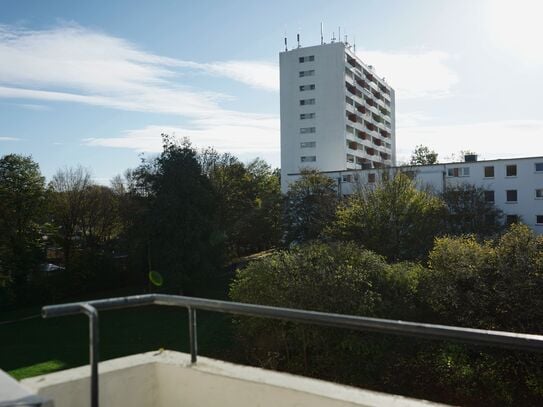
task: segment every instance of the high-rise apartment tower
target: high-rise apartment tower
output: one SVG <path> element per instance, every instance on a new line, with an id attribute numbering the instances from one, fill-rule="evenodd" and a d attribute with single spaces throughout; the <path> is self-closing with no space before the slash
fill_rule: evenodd
<path id="1" fill-rule="evenodd" d="M 280 53 L 280 104 L 281 126 L 281 191 L 286 192 L 288 185 L 303 168 L 314 168 L 324 172 L 357 169 L 381 168 L 395 165 L 395 112 L 394 91 L 383 78 L 379 78 L 371 65 L 364 64 L 355 54 L 349 45 L 341 41 L 309 47 L 301 47 Z"/>

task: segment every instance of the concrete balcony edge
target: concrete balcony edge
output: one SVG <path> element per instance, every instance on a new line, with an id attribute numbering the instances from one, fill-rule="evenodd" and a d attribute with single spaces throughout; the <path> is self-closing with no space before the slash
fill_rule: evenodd
<path id="1" fill-rule="evenodd" d="M 190 365 L 190 354 L 164 350 L 144 353 L 101 362 L 99 366 L 102 405 L 113 405 L 107 395 L 116 391 L 110 388 L 113 382 L 122 383 L 126 382 L 126 378 L 115 378 L 116 372 L 126 372 L 132 382 L 132 389 L 138 389 L 136 376 L 147 377 L 147 383 L 140 386 L 147 389 L 145 395 L 153 400 L 152 405 L 170 405 L 165 400 L 180 402 L 188 397 L 186 385 L 193 392 L 198 392 L 198 388 L 204 389 L 199 397 L 210 398 L 195 404 L 188 402 L 183 405 L 251 405 L 272 406 L 280 400 L 281 405 L 311 406 L 315 405 L 352 406 L 436 406 L 441 405 L 432 402 L 356 388 L 325 381 L 264 369 L 234 364 L 199 356 L 196 365 Z M 22 384 L 38 394 L 51 398 L 56 401 L 64 396 L 70 383 L 77 384 L 77 391 L 68 391 L 82 398 L 81 402 L 74 403 L 74 397 L 54 406 L 73 405 L 88 405 L 90 367 L 86 366 L 75 368 L 22 380 Z M 198 386 L 190 385 L 186 380 L 194 380 L 195 374 L 202 383 Z M 158 395 L 163 391 L 180 394 Z M 251 400 L 248 404 L 237 402 L 242 400 Z M 232 394 L 232 386 L 240 388 Z M 229 400 L 229 395 L 241 400 Z M 191 396 L 191 400 L 195 400 L 197 396 Z M 249 391 L 250 396 L 242 394 Z M 120 387 L 119 392 L 126 390 Z"/>

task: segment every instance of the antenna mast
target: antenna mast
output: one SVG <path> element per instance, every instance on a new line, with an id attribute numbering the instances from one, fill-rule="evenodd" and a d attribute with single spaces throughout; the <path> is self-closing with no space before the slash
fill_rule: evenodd
<path id="1" fill-rule="evenodd" d="M 325 44 L 324 43 L 323 38 L 323 24 L 321 21 L 320 27 L 320 31 L 321 45 Z"/>
<path id="2" fill-rule="evenodd" d="M 300 48 L 301 47 L 300 42 L 300 35 L 298 32 L 297 37 L 297 48 Z"/>
<path id="3" fill-rule="evenodd" d="M 284 39 L 285 51 L 288 51 L 287 44 L 287 40 L 286 33 Z"/>

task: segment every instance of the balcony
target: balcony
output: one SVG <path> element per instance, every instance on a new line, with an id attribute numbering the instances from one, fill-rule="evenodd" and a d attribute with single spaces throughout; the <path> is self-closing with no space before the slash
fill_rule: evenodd
<path id="1" fill-rule="evenodd" d="M 346 112 L 346 116 L 349 121 L 353 123 L 356 123 L 358 121 L 357 118 L 356 114 L 352 113 Z"/>
<path id="2" fill-rule="evenodd" d="M 107 361 L 100 364 L 100 405 L 120 407 L 205 406 L 215 407 L 252 406 L 272 407 L 277 406 L 377 406 L 397 405 L 416 406 L 427 406 L 435 404 L 402 397 L 369 391 L 318 380 L 256 368 L 237 365 L 212 359 L 200 357 L 196 365 L 191 364 L 190 355 L 167 350 L 150 352 Z M 88 367 L 82 367 L 23 380 L 23 385 L 40 395 L 54 400 L 54 407 L 68 407 L 89 406 L 88 392 L 90 380 Z"/>
<path id="3" fill-rule="evenodd" d="M 520 350 L 543 351 L 543 336 L 535 335 L 447 326 L 284 308 L 161 294 L 147 294 L 43 307 L 42 314 L 45 318 L 84 314 L 89 317 L 89 342 L 90 366 L 76 368 L 23 380 L 22 384 L 33 393 L 25 393 L 26 404 L 20 399 L 4 399 L 7 392 L 0 388 L 0 405 L 29 405 L 29 399 L 36 400 L 40 397 L 52 400 L 55 407 L 104 406 L 160 407 L 165 406 L 278 406 L 408 406 L 417 407 L 437 405 L 429 402 L 350 387 L 324 381 L 234 364 L 197 356 L 197 310 L 280 320 L 293 323 L 310 324 L 345 329 L 441 340 L 450 340 L 487 346 L 491 345 Z M 99 311 L 151 305 L 187 308 L 189 318 L 190 354 L 161 350 L 134 355 L 98 363 L 99 338 L 98 327 Z M 348 154 L 347 161 L 355 166 L 355 156 Z M 384 163 L 373 161 L 374 168 L 384 168 Z M 30 405 L 53 406 L 39 402 Z M 8 385 L 17 384 L 12 380 L 8 381 Z M 366 163 L 357 157 L 356 162 Z"/>

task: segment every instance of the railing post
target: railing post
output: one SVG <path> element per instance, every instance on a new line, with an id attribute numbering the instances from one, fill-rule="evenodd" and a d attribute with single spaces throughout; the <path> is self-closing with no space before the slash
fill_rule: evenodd
<path id="1" fill-rule="evenodd" d="M 86 304 L 81 304 L 82 311 L 89 317 L 89 356 L 91 368 L 91 407 L 99 407 L 99 392 L 98 373 L 99 351 L 99 323 L 98 312 L 95 307 L 85 303 Z"/>
<path id="2" fill-rule="evenodd" d="M 197 359 L 197 329 L 196 314 L 196 310 L 191 307 L 188 307 L 189 325 L 190 346 L 191 358 L 191 362 L 192 364 L 196 363 Z"/>

